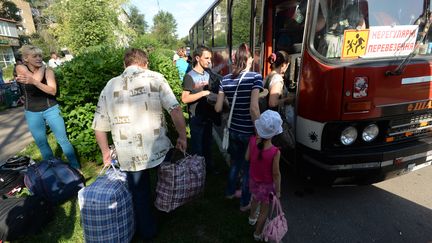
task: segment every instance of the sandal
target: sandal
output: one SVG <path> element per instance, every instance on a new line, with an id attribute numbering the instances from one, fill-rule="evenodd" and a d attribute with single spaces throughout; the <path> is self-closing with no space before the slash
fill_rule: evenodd
<path id="1" fill-rule="evenodd" d="M 252 218 L 248 217 L 249 226 L 250 225 L 252 226 L 256 224 L 257 220 L 257 218 Z"/>
<path id="2" fill-rule="evenodd" d="M 263 241 L 263 237 L 262 234 L 258 234 L 258 236 L 254 231 L 253 236 L 255 241 Z"/>
<path id="3" fill-rule="evenodd" d="M 249 223 L 249 224 L 253 226 L 254 225 L 256 224 L 258 217 L 259 217 L 261 204 L 258 204 L 257 209 L 256 207 L 254 218 L 248 217 Z"/>

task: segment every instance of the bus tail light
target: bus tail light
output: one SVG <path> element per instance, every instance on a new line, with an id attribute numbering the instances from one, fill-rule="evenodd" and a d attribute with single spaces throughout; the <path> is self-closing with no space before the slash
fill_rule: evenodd
<path id="1" fill-rule="evenodd" d="M 348 102 L 346 106 L 346 112 L 355 112 L 368 111 L 371 109 L 372 105 L 371 101 L 364 101 L 362 102 Z"/>

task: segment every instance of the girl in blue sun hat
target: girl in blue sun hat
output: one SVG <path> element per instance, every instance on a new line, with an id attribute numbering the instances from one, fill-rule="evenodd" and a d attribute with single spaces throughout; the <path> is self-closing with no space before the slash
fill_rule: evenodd
<path id="1" fill-rule="evenodd" d="M 279 169 L 280 153 L 278 148 L 272 144 L 271 139 L 282 132 L 282 120 L 278 112 L 270 110 L 265 110 L 255 122 L 255 126 L 257 135 L 250 138 L 248 148 L 246 152 L 246 160 L 250 160 L 249 181 L 249 187 L 252 197 L 249 219 L 249 224 L 254 225 L 256 224 L 256 228 L 253 235 L 255 240 L 262 240 L 262 230 L 269 211 L 269 197 L 270 193 L 274 193 L 279 199 L 280 195 L 281 174 Z"/>

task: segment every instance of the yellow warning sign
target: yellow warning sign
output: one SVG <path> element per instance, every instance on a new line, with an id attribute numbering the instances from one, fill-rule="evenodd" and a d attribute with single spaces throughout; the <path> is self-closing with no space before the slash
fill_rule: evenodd
<path id="1" fill-rule="evenodd" d="M 344 33 L 344 43 L 342 51 L 342 58 L 354 58 L 365 55 L 367 48 L 367 43 L 369 35 L 369 30 L 346 30 Z"/>

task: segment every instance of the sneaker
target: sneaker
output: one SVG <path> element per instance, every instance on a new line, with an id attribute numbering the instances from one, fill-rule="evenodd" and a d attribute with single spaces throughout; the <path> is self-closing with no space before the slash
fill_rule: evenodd
<path id="1" fill-rule="evenodd" d="M 250 203 L 245 206 L 240 206 L 240 211 L 245 212 L 249 210 L 250 210 Z"/>
<path id="2" fill-rule="evenodd" d="M 263 241 L 263 237 L 262 234 L 258 234 L 258 236 L 254 231 L 253 236 L 255 241 Z"/>

